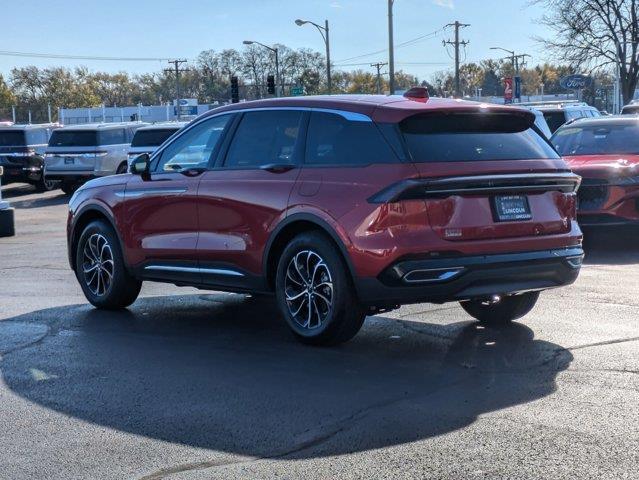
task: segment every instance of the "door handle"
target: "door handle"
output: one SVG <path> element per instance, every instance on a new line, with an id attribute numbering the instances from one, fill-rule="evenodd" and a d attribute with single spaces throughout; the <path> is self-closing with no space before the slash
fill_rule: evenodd
<path id="1" fill-rule="evenodd" d="M 271 172 L 272 173 L 284 173 L 296 168 L 296 165 L 292 164 L 268 164 L 260 166 L 260 169 Z"/>
<path id="2" fill-rule="evenodd" d="M 190 168 L 182 170 L 179 172 L 182 174 L 189 177 L 194 177 L 199 175 L 207 171 L 207 168 L 201 167 L 192 167 L 194 168 Z"/>

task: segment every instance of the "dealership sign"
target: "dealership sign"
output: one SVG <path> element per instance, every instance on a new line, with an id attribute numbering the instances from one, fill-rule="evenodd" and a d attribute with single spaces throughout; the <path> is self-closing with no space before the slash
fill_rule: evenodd
<path id="1" fill-rule="evenodd" d="M 187 99 L 179 99 L 179 112 L 180 116 L 194 116 L 198 114 L 198 100 L 193 98 Z M 178 107 L 175 100 L 173 101 L 174 107 L 174 114 L 177 115 L 178 113 Z"/>
<path id="2" fill-rule="evenodd" d="M 593 81 L 592 77 L 584 75 L 579 74 L 575 74 L 564 77 L 560 80 L 560 86 L 565 89 L 572 90 L 579 90 L 587 88 L 592 85 Z"/>
<path id="3" fill-rule="evenodd" d="M 511 77 L 506 77 L 504 80 L 504 102 L 507 104 L 513 103 L 513 78 Z"/>

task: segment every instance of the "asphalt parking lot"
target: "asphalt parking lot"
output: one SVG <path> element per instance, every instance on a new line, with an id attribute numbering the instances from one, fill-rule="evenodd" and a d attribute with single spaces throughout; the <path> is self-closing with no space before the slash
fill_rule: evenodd
<path id="1" fill-rule="evenodd" d="M 522 321 L 500 331 L 481 327 L 455 304 L 410 306 L 383 316 L 369 317 L 359 335 L 349 343 L 334 349 L 307 348 L 294 341 L 269 300 L 147 283 L 139 300 L 127 311 L 112 313 L 94 310 L 86 302 L 67 263 L 65 234 L 66 198 L 59 191 L 37 195 L 26 185 L 3 186 L 3 195 L 16 209 L 16 237 L 0 239 L 0 479 L 140 478 L 149 479 L 320 478 L 511 478 L 515 479 L 560 478 L 639 478 L 639 231 L 588 235 L 586 264 L 576 285 L 543 294 L 537 308 Z"/>

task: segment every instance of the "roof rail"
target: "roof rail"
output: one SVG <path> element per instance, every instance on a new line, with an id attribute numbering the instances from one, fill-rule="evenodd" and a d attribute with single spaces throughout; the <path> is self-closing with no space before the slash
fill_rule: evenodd
<path id="1" fill-rule="evenodd" d="M 586 102 L 575 100 L 562 100 L 558 101 L 542 101 L 526 102 L 522 102 L 516 105 L 531 106 L 561 106 L 565 105 L 576 106 L 590 106 Z"/>

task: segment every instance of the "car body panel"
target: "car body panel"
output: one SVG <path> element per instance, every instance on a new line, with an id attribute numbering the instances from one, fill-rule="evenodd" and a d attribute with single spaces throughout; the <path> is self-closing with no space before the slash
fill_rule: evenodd
<path id="1" fill-rule="evenodd" d="M 44 164 L 44 157 L 47 146 L 47 142 L 54 129 L 61 128 L 59 124 L 51 123 L 46 124 L 12 125 L 0 126 L 0 136 L 4 132 L 12 133 L 21 131 L 25 141 L 18 145 L 4 145 L 0 141 L 0 164 L 4 169 L 3 183 L 23 181 L 30 183 L 37 183 L 42 179 Z"/>
<path id="2" fill-rule="evenodd" d="M 588 226 L 601 225 L 618 225 L 639 223 L 639 155 L 589 155 L 564 157 L 575 173 L 585 178 L 579 192 L 580 203 L 578 212 L 580 224 Z"/>

